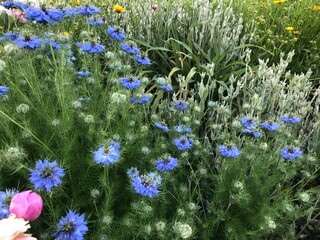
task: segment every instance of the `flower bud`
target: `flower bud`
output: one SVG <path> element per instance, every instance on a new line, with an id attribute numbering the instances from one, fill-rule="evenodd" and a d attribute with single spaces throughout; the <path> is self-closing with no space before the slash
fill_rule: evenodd
<path id="1" fill-rule="evenodd" d="M 39 217 L 41 213 L 43 205 L 42 199 L 41 196 L 36 193 L 35 193 L 30 190 L 26 191 L 24 191 L 17 194 L 12 198 L 10 205 L 10 213 L 22 218 L 28 221 L 32 221 Z"/>
<path id="2" fill-rule="evenodd" d="M 19 113 L 24 113 L 24 114 L 28 112 L 29 110 L 29 106 L 26 104 L 19 104 L 21 105 L 17 106 L 16 111 Z"/>

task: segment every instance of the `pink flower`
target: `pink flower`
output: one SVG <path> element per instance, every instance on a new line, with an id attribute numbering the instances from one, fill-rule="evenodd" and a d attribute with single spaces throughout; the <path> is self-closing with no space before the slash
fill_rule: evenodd
<path id="1" fill-rule="evenodd" d="M 158 5 L 156 4 L 152 4 L 152 8 L 151 6 L 152 10 L 156 11 L 158 9 Z"/>
<path id="2" fill-rule="evenodd" d="M 27 20 L 25 17 L 25 13 L 19 9 L 13 9 L 12 12 L 14 16 L 17 20 L 19 20 L 20 23 L 24 23 L 28 21 Z"/>
<path id="3" fill-rule="evenodd" d="M 28 230 L 30 226 L 27 221 L 21 218 L 16 218 L 15 215 L 10 215 L 9 217 L 4 219 L 0 220 L 0 239 L 3 240 L 36 240 L 36 238 L 34 238 L 29 234 L 24 234 L 24 232 Z"/>
<path id="4" fill-rule="evenodd" d="M 30 190 L 27 191 L 21 192 L 17 194 L 12 198 L 10 206 L 10 213 L 14 214 L 17 216 L 29 221 L 33 221 L 40 216 L 42 210 L 43 204 L 41 196 L 35 193 Z"/>

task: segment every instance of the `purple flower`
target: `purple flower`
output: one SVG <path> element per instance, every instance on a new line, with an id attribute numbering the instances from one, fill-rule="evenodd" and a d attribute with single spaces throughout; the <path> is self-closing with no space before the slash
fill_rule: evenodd
<path id="1" fill-rule="evenodd" d="M 280 152 L 281 156 L 285 159 L 287 160 L 290 159 L 294 159 L 300 157 L 302 154 L 302 150 L 301 152 L 300 148 L 290 148 L 286 147 L 280 150 Z"/>
<path id="2" fill-rule="evenodd" d="M 243 117 L 242 119 L 241 117 L 241 121 L 244 126 L 244 127 L 248 128 L 255 127 L 257 126 L 255 122 L 253 121 L 254 120 L 247 117 Z"/>
<path id="3" fill-rule="evenodd" d="M 295 124 L 300 123 L 301 120 L 299 118 L 292 116 L 281 116 L 280 119 L 285 123 L 290 123 Z"/>
<path id="4" fill-rule="evenodd" d="M 236 157 L 240 155 L 240 152 L 236 147 L 229 145 L 225 146 L 220 146 L 219 149 L 220 154 L 225 157 L 231 158 Z"/>
<path id="5" fill-rule="evenodd" d="M 142 55 L 136 55 L 134 58 L 137 63 L 143 65 L 149 65 L 151 64 L 151 60 L 147 57 Z"/>
<path id="6" fill-rule="evenodd" d="M 188 105 L 188 103 L 184 101 L 177 101 L 175 102 L 174 103 L 174 107 L 178 110 L 182 111 L 186 109 Z"/>
<path id="7" fill-rule="evenodd" d="M 131 90 L 133 90 L 137 88 L 141 85 L 141 81 L 138 79 L 137 78 L 125 77 L 120 79 L 120 83 L 122 86 Z"/>
<path id="8" fill-rule="evenodd" d="M 107 166 L 108 166 L 111 164 L 117 162 L 120 157 L 120 143 L 111 141 L 108 146 L 101 145 L 98 149 L 98 150 L 93 152 L 94 156 L 93 158 L 96 163 L 101 163 Z"/>
<path id="9" fill-rule="evenodd" d="M 185 135 L 181 135 L 183 136 L 180 136 L 180 138 L 174 139 L 174 144 L 178 149 L 179 150 L 183 151 L 184 150 L 190 149 L 192 147 L 193 143 L 193 139 Z"/>
<path id="10" fill-rule="evenodd" d="M 264 129 L 266 129 L 270 131 L 276 131 L 280 126 L 280 124 L 276 122 L 269 121 L 265 122 L 264 122 L 259 125 Z"/>
<path id="11" fill-rule="evenodd" d="M 139 171 L 136 168 L 134 169 L 135 168 L 131 169 L 127 172 L 128 174 L 131 178 L 131 184 L 137 193 L 144 196 L 148 196 L 150 198 L 156 197 L 160 192 L 157 188 L 161 183 L 162 180 L 160 176 L 153 172 L 151 172 L 146 175 L 139 175 Z"/>
<path id="12" fill-rule="evenodd" d="M 127 53 L 135 55 L 140 52 L 140 49 L 136 46 L 134 44 L 122 43 L 120 44 L 122 49 L 123 49 L 123 51 L 127 52 Z"/>
<path id="13" fill-rule="evenodd" d="M 156 164 L 156 169 L 161 172 L 165 171 L 169 171 L 174 169 L 178 164 L 177 158 L 174 158 L 168 155 L 166 155 L 161 158 L 159 158 L 155 164 Z"/>
<path id="14" fill-rule="evenodd" d="M 114 28 L 113 28 L 109 26 L 107 30 L 108 33 L 111 38 L 115 40 L 121 41 L 125 39 L 125 36 L 124 31 L 123 33 L 120 29 Z"/>
<path id="15" fill-rule="evenodd" d="M 258 131 L 254 130 L 254 128 L 247 128 L 242 131 L 243 133 L 252 134 L 255 138 L 259 138 L 261 135 L 262 134 Z"/>
<path id="16" fill-rule="evenodd" d="M 150 95 L 144 95 L 142 96 L 134 96 L 130 98 L 130 100 L 132 103 L 141 105 L 149 102 L 150 100 Z"/>
<path id="17" fill-rule="evenodd" d="M 105 48 L 104 46 L 94 42 L 87 42 L 82 44 L 80 43 L 75 44 L 79 47 L 85 52 L 91 53 L 98 54 L 104 50 Z"/>
<path id="18" fill-rule="evenodd" d="M 161 122 L 155 122 L 154 125 L 158 128 L 165 132 L 168 132 L 169 130 L 168 126 L 163 122 L 159 123 Z"/>

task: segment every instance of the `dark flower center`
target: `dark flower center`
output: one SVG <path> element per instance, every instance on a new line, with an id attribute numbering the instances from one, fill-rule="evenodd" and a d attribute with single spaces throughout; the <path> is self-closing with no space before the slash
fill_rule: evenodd
<path id="1" fill-rule="evenodd" d="M 70 232 L 72 231 L 74 227 L 73 224 L 69 223 L 67 223 L 62 227 L 63 231 Z"/>
<path id="2" fill-rule="evenodd" d="M 187 140 L 188 139 L 184 138 L 182 139 L 181 139 L 180 143 L 183 144 L 185 144 Z"/>
<path id="3" fill-rule="evenodd" d="M 294 153 L 294 150 L 292 149 L 288 149 L 288 151 L 290 154 Z"/>
<path id="4" fill-rule="evenodd" d="M 108 155 L 109 153 L 109 148 L 108 147 L 104 147 L 104 155 Z"/>
<path id="5" fill-rule="evenodd" d="M 53 177 L 52 176 L 52 170 L 50 169 L 45 169 L 42 174 L 42 177 L 47 178 Z"/>
<path id="6" fill-rule="evenodd" d="M 30 36 L 25 36 L 25 41 L 29 41 L 28 42 L 31 40 Z"/>
<path id="7" fill-rule="evenodd" d="M 147 176 L 143 175 L 142 177 L 141 175 L 142 184 L 146 187 L 150 185 L 150 183 Z"/>

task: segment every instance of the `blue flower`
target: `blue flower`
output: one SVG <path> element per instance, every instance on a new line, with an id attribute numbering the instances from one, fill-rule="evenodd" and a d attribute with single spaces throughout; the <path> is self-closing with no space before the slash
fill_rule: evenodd
<path id="1" fill-rule="evenodd" d="M 220 146 L 219 149 L 220 154 L 225 157 L 231 158 L 236 157 L 240 155 L 240 151 L 235 147 L 230 145 L 226 146 Z"/>
<path id="2" fill-rule="evenodd" d="M 64 16 L 64 12 L 60 9 L 50 9 L 46 11 L 46 14 L 50 17 L 51 21 L 51 23 L 57 23 L 61 21 L 61 20 Z"/>
<path id="3" fill-rule="evenodd" d="M 19 49 L 20 48 L 25 48 L 31 50 L 41 47 L 43 41 L 40 39 L 32 37 L 26 36 L 24 37 L 19 37 L 13 41 Z"/>
<path id="4" fill-rule="evenodd" d="M 8 91 L 9 91 L 9 87 L 4 86 L 0 86 L 0 96 L 4 96 L 7 95 Z"/>
<path id="5" fill-rule="evenodd" d="M 128 174 L 131 178 L 131 184 L 134 188 L 137 193 L 144 196 L 148 196 L 150 198 L 156 197 L 160 192 L 157 188 L 161 183 L 162 180 L 160 176 L 153 172 L 148 173 L 148 175 L 139 175 L 139 171 L 137 169 L 133 169 L 133 171 L 128 171 Z"/>
<path id="6" fill-rule="evenodd" d="M 27 8 L 29 6 L 23 3 L 19 2 L 4 1 L 6 2 L 2 2 L 2 5 L 7 8 L 21 8 L 23 10 Z"/>
<path id="7" fill-rule="evenodd" d="M 244 127 L 248 128 L 255 127 L 258 125 L 254 122 L 254 120 L 247 117 L 243 117 L 242 119 L 241 117 L 241 121 L 244 126 Z"/>
<path id="8" fill-rule="evenodd" d="M 39 23 L 51 23 L 52 21 L 50 17 L 50 16 L 47 15 L 46 12 L 41 9 L 33 7 L 28 7 L 25 11 L 25 15 L 27 19 L 33 20 Z"/>
<path id="9" fill-rule="evenodd" d="M 10 212 L 9 208 L 10 206 L 11 200 L 14 195 L 18 193 L 14 190 L 7 190 L 4 192 L 5 191 L 0 191 L 0 220 L 9 216 Z"/>
<path id="10" fill-rule="evenodd" d="M 91 26 L 97 26 L 95 25 L 99 26 L 104 24 L 104 23 L 103 19 L 90 18 L 87 22 L 87 24 L 89 24 Z"/>
<path id="11" fill-rule="evenodd" d="M 130 100 L 132 103 L 141 105 L 149 102 L 150 100 L 150 95 L 144 95 L 142 96 L 134 96 L 130 98 Z"/>
<path id="12" fill-rule="evenodd" d="M 38 160 L 36 163 L 36 168 L 35 170 L 31 169 L 29 169 L 31 174 L 29 179 L 36 189 L 44 190 L 44 189 L 48 192 L 54 187 L 58 186 L 62 182 L 60 178 L 64 176 L 64 170 L 58 166 L 57 162 L 56 161 L 50 162 L 49 161 L 45 159 L 46 160 Z"/>
<path id="13" fill-rule="evenodd" d="M 94 156 L 93 158 L 96 163 L 101 163 L 107 166 L 108 166 L 111 164 L 117 162 L 120 157 L 120 143 L 111 141 L 108 146 L 101 145 L 98 149 L 98 150 L 93 152 Z"/>
<path id="14" fill-rule="evenodd" d="M 79 100 L 81 102 L 90 102 L 91 98 L 87 97 L 87 98 L 80 97 Z"/>
<path id="15" fill-rule="evenodd" d="M 92 74 L 88 71 L 81 71 L 83 70 L 76 72 L 76 74 L 80 77 L 88 77 Z"/>
<path id="16" fill-rule="evenodd" d="M 169 171 L 174 169 L 178 164 L 177 158 L 174 158 L 170 156 L 166 155 L 161 158 L 159 158 L 155 164 L 156 164 L 156 169 L 161 172 L 165 171 Z"/>
<path id="17" fill-rule="evenodd" d="M 290 123 L 295 124 L 300 123 L 301 120 L 299 118 L 292 116 L 281 116 L 280 119 L 285 123 Z"/>
<path id="18" fill-rule="evenodd" d="M 178 110 L 182 111 L 186 109 L 188 105 L 188 103 L 184 101 L 175 101 L 174 103 L 174 107 Z"/>
<path id="19" fill-rule="evenodd" d="M 19 34 L 15 33 L 8 32 L 4 34 L 5 37 L 10 39 L 13 40 L 17 39 L 19 36 Z"/>
<path id="20" fill-rule="evenodd" d="M 125 77 L 120 79 L 120 83 L 122 86 L 131 90 L 133 90 L 137 88 L 141 85 L 141 81 L 138 79 L 137 78 Z"/>
<path id="21" fill-rule="evenodd" d="M 94 42 L 87 42 L 82 44 L 80 43 L 75 44 L 79 47 L 85 52 L 98 54 L 104 50 L 105 48 L 104 46 Z"/>
<path id="22" fill-rule="evenodd" d="M 258 131 L 254 130 L 254 128 L 247 128 L 242 131 L 243 133 L 252 134 L 255 138 L 259 138 L 261 135 L 262 134 Z"/>
<path id="23" fill-rule="evenodd" d="M 182 124 L 181 125 L 175 126 L 173 128 L 176 132 L 183 133 L 190 133 L 191 131 L 191 129 L 190 128 L 185 126 Z"/>
<path id="24" fill-rule="evenodd" d="M 161 89 L 167 92 L 169 92 L 173 91 L 173 90 L 172 86 L 168 85 L 163 85 L 159 87 Z"/>
<path id="25" fill-rule="evenodd" d="M 155 122 L 154 125 L 158 128 L 165 132 L 168 132 L 169 130 L 168 126 L 163 122 L 159 123 L 161 122 Z"/>
<path id="26" fill-rule="evenodd" d="M 60 44 L 56 41 L 54 40 L 46 39 L 45 42 L 49 47 L 51 45 L 54 50 L 57 50 L 61 48 Z"/>
<path id="27" fill-rule="evenodd" d="M 192 147 L 193 143 L 193 139 L 185 135 L 181 135 L 183 136 L 180 136 L 180 138 L 174 139 L 173 144 L 174 142 L 174 144 L 178 149 L 179 150 L 184 151 L 182 150 L 190 149 Z"/>
<path id="28" fill-rule="evenodd" d="M 84 235 L 87 233 L 88 229 L 86 221 L 84 219 L 84 214 L 80 215 L 76 213 L 73 211 L 69 210 L 67 216 L 61 218 L 58 224 L 57 223 L 58 231 L 52 236 L 54 236 L 56 240 L 82 240 L 84 239 Z"/>
<path id="29" fill-rule="evenodd" d="M 64 16 L 67 17 L 72 18 L 79 14 L 78 10 L 75 8 L 67 8 L 69 9 L 64 9 Z"/>
<path id="30" fill-rule="evenodd" d="M 142 55 L 136 55 L 134 58 L 137 63 L 143 65 L 149 65 L 151 64 L 151 60 L 147 57 Z"/>
<path id="31" fill-rule="evenodd" d="M 302 150 L 301 152 L 300 148 L 290 148 L 286 147 L 280 150 L 280 152 L 281 156 L 285 159 L 294 159 L 300 157 L 302 154 Z"/>
<path id="32" fill-rule="evenodd" d="M 138 47 L 133 44 L 123 43 L 121 43 L 121 48 L 126 52 L 130 54 L 136 55 L 136 54 L 140 52 L 140 49 Z"/>
<path id="33" fill-rule="evenodd" d="M 280 126 L 280 124 L 276 122 L 269 121 L 265 122 L 264 122 L 259 125 L 264 129 L 266 129 L 270 131 L 276 131 Z"/>
<path id="34" fill-rule="evenodd" d="M 121 41 L 125 39 L 125 36 L 124 31 L 123 33 L 120 29 L 114 28 L 113 28 L 109 26 L 107 30 L 107 31 L 109 35 L 112 39 Z"/>
<path id="35" fill-rule="evenodd" d="M 88 16 L 98 14 L 100 12 L 100 8 L 96 7 L 92 5 L 91 6 L 79 7 L 77 8 L 77 12 L 80 14 L 84 16 Z"/>

